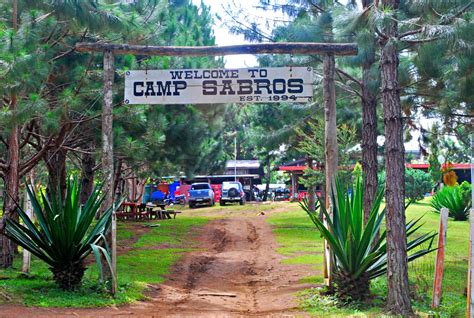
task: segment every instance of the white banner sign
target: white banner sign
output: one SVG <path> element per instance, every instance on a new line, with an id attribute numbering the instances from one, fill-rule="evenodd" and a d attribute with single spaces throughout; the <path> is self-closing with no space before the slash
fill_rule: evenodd
<path id="1" fill-rule="evenodd" d="M 125 104 L 205 104 L 228 103 L 272 103 L 276 102 L 305 103 L 313 101 L 313 70 L 309 67 L 284 67 L 280 68 L 216 69 L 192 69 L 170 70 L 127 71 L 125 75 Z"/>

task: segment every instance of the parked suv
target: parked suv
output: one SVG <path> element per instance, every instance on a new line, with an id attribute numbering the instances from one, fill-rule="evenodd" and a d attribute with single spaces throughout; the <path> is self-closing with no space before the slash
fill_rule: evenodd
<path id="1" fill-rule="evenodd" d="M 189 191 L 189 198 L 188 196 L 189 207 L 192 208 L 199 204 L 212 206 L 215 204 L 214 197 L 214 193 L 209 183 L 193 183 Z"/>
<path id="2" fill-rule="evenodd" d="M 241 183 L 236 181 L 233 181 L 229 182 L 224 182 L 222 183 L 222 187 L 220 201 L 220 205 L 223 206 L 227 203 L 230 202 L 239 202 L 242 206 L 245 202 L 245 195 L 243 187 Z"/>

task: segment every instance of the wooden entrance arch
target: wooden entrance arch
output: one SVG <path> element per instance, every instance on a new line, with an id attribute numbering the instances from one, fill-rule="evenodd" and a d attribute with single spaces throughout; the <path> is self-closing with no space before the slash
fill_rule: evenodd
<path id="1" fill-rule="evenodd" d="M 112 106 L 112 92 L 114 72 L 114 54 L 132 54 L 152 56 L 216 56 L 246 54 L 265 54 L 324 55 L 323 64 L 323 94 L 325 110 L 325 150 L 326 196 L 330 193 L 338 163 L 337 154 L 335 87 L 334 79 L 335 69 L 335 55 L 347 56 L 357 54 L 357 45 L 353 43 L 312 43 L 290 42 L 266 43 L 223 46 L 180 47 L 174 46 L 150 46 L 104 43 L 99 42 L 93 43 L 80 42 L 76 44 L 75 50 L 79 52 L 103 52 L 104 61 L 103 66 L 104 98 L 102 118 L 102 147 L 103 151 L 102 166 L 105 178 L 104 190 L 106 194 L 105 205 L 110 207 L 114 202 L 113 186 L 114 182 L 113 153 L 113 138 L 112 127 L 113 123 Z M 116 216 L 114 211 L 112 215 L 111 238 L 111 250 L 113 273 L 111 290 L 114 295 L 117 289 L 116 272 Z M 324 275 L 328 284 L 330 280 L 330 259 L 326 243 L 324 254 L 325 258 Z"/>

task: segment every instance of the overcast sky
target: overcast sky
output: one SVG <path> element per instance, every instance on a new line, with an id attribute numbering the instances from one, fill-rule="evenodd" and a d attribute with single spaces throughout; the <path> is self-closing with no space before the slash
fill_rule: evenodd
<path id="1" fill-rule="evenodd" d="M 225 8 L 229 5 L 234 8 L 233 2 L 243 7 L 250 12 L 254 13 L 255 19 L 260 18 L 262 22 L 266 18 L 270 19 L 283 16 L 279 13 L 255 9 L 255 6 L 259 5 L 259 0 L 247 0 L 243 1 L 235 0 L 203 0 L 204 3 L 211 8 L 211 12 L 215 15 L 219 16 L 224 20 L 228 20 L 228 15 L 225 11 Z M 216 44 L 221 46 L 228 45 L 244 44 L 249 42 L 245 40 L 243 35 L 232 34 L 219 20 L 215 19 L 215 24 L 214 32 L 216 39 Z M 254 55 L 225 55 L 226 67 L 231 68 L 242 68 L 257 66 L 257 61 Z M 194 4 L 199 6 L 202 0 L 192 0 Z"/>

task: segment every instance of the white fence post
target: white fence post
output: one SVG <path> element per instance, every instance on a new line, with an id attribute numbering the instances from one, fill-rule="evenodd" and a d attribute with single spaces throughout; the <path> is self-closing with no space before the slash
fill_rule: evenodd
<path id="1" fill-rule="evenodd" d="M 22 272 L 26 274 L 30 273 L 31 259 L 31 253 L 27 250 L 23 248 L 23 255 Z M 24 200 L 24 204 L 23 206 L 26 214 L 31 220 L 33 215 L 32 210 L 32 205 L 28 194 L 26 189 L 25 188 Z M 27 184 L 26 182 L 25 187 L 29 187 L 28 182 Z M 34 191 L 33 188 L 32 191 Z"/>
<path id="2" fill-rule="evenodd" d="M 474 317 L 474 279 L 473 281 L 474 273 L 474 216 L 474 207 L 470 211 L 470 216 L 469 220 L 470 224 L 470 233 L 469 250 L 468 273 L 468 282 L 467 303 L 467 308 L 466 317 Z"/>
<path id="3" fill-rule="evenodd" d="M 432 308 L 437 308 L 440 304 L 442 292 L 442 284 L 444 269 L 445 248 L 446 242 L 447 223 L 448 219 L 449 211 L 447 208 L 442 208 L 440 212 L 440 222 L 438 236 L 438 248 L 436 256 L 435 272 L 433 288 Z"/>

